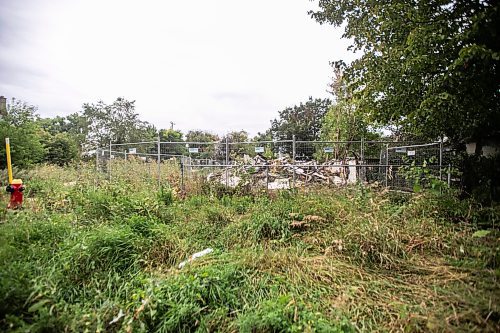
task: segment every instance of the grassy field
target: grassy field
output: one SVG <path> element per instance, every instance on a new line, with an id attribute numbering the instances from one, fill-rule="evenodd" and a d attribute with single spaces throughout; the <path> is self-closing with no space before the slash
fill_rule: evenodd
<path id="1" fill-rule="evenodd" d="M 0 227 L 0 330 L 18 332 L 115 332 L 340 332 L 375 331 L 498 332 L 500 328 L 500 233 L 490 226 L 498 227 L 500 212 L 494 208 L 482 208 L 469 201 L 458 201 L 452 194 L 421 193 L 410 195 L 359 186 L 350 188 L 244 194 L 231 194 L 205 187 L 203 193 L 185 197 L 173 188 L 158 189 L 153 178 L 135 177 L 135 181 L 98 179 L 90 168 L 66 169 L 46 166 L 30 172 L 24 210 L 5 211 L 6 193 L 1 194 Z M 210 247 L 213 252 L 179 269 L 177 265 L 192 254 Z"/>

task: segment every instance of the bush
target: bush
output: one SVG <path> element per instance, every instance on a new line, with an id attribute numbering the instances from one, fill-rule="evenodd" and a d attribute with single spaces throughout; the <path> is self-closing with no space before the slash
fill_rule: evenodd
<path id="1" fill-rule="evenodd" d="M 45 161 L 49 163 L 54 164 L 61 166 L 68 165 L 76 160 L 78 156 L 78 148 L 76 142 L 68 134 L 64 133 L 60 133 L 53 136 L 50 136 L 44 145 L 46 151 L 45 156 Z"/>

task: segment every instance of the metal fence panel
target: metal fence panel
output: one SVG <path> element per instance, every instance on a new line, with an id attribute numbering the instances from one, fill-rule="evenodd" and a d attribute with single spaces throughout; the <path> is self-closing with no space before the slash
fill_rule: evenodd
<path id="1" fill-rule="evenodd" d="M 442 165 L 442 143 L 436 141 L 435 143 L 412 145 L 403 145 L 387 147 L 385 161 L 387 165 L 386 172 L 386 186 L 396 189 L 405 190 L 411 190 L 413 185 L 417 182 L 422 183 L 428 182 L 431 178 L 435 178 L 439 179 Z"/>
<path id="2" fill-rule="evenodd" d="M 411 190 L 411 180 L 407 180 L 410 167 L 425 167 L 433 175 L 443 179 L 444 160 L 442 143 L 420 144 L 386 141 L 298 141 L 294 140 L 249 142 L 163 142 L 157 141 L 116 144 L 110 143 L 109 147 L 98 149 L 96 153 L 96 169 L 101 172 L 107 172 L 109 177 L 124 175 L 124 168 L 135 168 L 134 172 L 142 179 L 156 179 L 160 187 L 165 182 L 185 189 L 197 182 L 216 184 L 229 187 L 242 186 L 249 186 L 253 188 L 276 189 L 311 186 L 336 186 L 358 182 L 377 183 L 396 189 Z"/>

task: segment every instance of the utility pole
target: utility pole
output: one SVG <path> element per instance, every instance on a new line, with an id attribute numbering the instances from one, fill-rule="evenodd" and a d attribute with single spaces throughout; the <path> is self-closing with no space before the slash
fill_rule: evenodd
<path id="1" fill-rule="evenodd" d="M 171 130 L 173 130 L 173 128 L 175 124 L 173 121 L 170 121 L 170 126 L 171 124 L 170 129 Z"/>
<path id="2" fill-rule="evenodd" d="M 0 118 L 4 118 L 7 117 L 8 113 L 7 111 L 6 98 L 4 96 L 0 96 Z"/>

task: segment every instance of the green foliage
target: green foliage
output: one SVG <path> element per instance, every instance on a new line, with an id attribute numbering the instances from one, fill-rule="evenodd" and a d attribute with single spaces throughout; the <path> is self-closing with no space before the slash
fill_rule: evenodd
<path id="1" fill-rule="evenodd" d="M 24 168 L 25 168 L 42 161 L 45 153 L 40 136 L 41 131 L 35 122 L 38 117 L 36 113 L 36 108 L 18 100 L 13 100 L 13 104 L 10 106 L 8 116 L 0 120 L 0 169 L 6 168 L 5 138 L 10 137 L 12 164 Z"/>
<path id="2" fill-rule="evenodd" d="M 78 158 L 78 148 L 75 141 L 68 134 L 64 133 L 60 133 L 48 138 L 47 142 L 43 143 L 46 151 L 45 158 L 47 162 L 61 166 L 68 165 L 73 162 Z"/>
<path id="3" fill-rule="evenodd" d="M 224 150 L 223 151 L 212 144 L 196 144 L 199 143 L 211 143 L 219 141 L 218 135 L 209 132 L 198 130 L 190 130 L 186 135 L 186 142 L 195 142 L 194 144 L 190 144 L 189 148 L 198 148 L 200 152 L 196 153 L 187 153 L 192 157 L 198 159 L 223 159 Z"/>
<path id="4" fill-rule="evenodd" d="M 291 140 L 293 135 L 296 135 L 296 140 L 303 141 L 310 141 L 319 140 L 321 128 L 324 117 L 332 102 L 328 99 L 314 99 L 310 96 L 308 101 L 297 106 L 287 108 L 279 112 L 279 118 L 275 119 L 271 122 L 271 129 L 272 137 L 277 140 Z"/>
<path id="5" fill-rule="evenodd" d="M 84 233 L 64 254 L 61 260 L 63 264 L 63 275 L 74 284 L 78 285 L 87 281 L 97 274 L 122 273 L 129 271 L 134 271 L 138 269 L 139 248 L 138 237 L 128 228 L 124 227 L 120 228 L 101 227 L 87 234 Z"/>
<path id="6" fill-rule="evenodd" d="M 489 206 L 491 203 L 500 201 L 500 177 L 497 176 L 500 174 L 500 154 L 493 157 L 488 157 L 473 155 L 466 155 L 462 156 L 462 164 L 460 168 L 463 172 L 461 178 L 463 192 L 472 197 L 476 200 Z"/>
<path id="7" fill-rule="evenodd" d="M 355 188 L 328 190 L 289 191 L 244 195 L 225 193 L 177 198 L 175 189 L 165 188 L 159 192 L 148 186 L 135 186 L 132 181 L 96 182 L 88 176 L 75 177 L 85 171 L 46 165 L 33 172 L 33 191 L 23 210 L 5 212 L 5 220 L 0 225 L 0 331 L 86 331 L 179 332 L 203 331 L 282 332 L 333 332 L 415 330 L 460 331 L 497 331 L 500 325 L 492 316 L 499 311 L 496 300 L 499 238 L 495 227 L 500 221 L 497 207 L 482 207 L 471 200 L 461 201 L 451 193 L 423 191 L 417 194 L 388 193 L 359 185 Z M 214 248 L 213 252 L 178 269 L 179 262 L 208 247 Z M 68 188 L 62 184 L 74 176 L 78 183 Z M 457 320 L 445 320 L 456 315 Z"/>
<path id="8" fill-rule="evenodd" d="M 273 139 L 272 134 L 270 129 L 269 129 L 264 132 L 265 133 L 258 132 L 256 136 L 252 138 L 252 141 L 256 142 L 261 141 L 270 141 Z"/>
<path id="9" fill-rule="evenodd" d="M 252 223 L 248 225 L 249 231 L 253 233 L 256 240 L 260 241 L 261 240 L 271 239 L 278 240 L 285 240 L 292 235 L 291 233 L 289 221 L 281 217 L 271 213 L 267 212 L 260 213 L 253 217 Z"/>
<path id="10" fill-rule="evenodd" d="M 336 26 L 345 26 L 344 37 L 352 39 L 351 50 L 364 52 L 362 56 L 347 66 L 339 60 L 336 65 L 344 68 L 349 90 L 352 94 L 360 111 L 370 121 L 374 121 L 382 125 L 399 124 L 411 129 L 413 133 L 432 139 L 444 135 L 459 143 L 471 138 L 475 140 L 498 134 L 500 121 L 498 87 L 500 83 L 498 74 L 500 49 L 498 23 L 499 7 L 496 1 L 459 1 L 455 0 L 439 1 L 420 0 L 411 2 L 405 1 L 382 1 L 372 0 L 363 2 L 348 0 L 337 1 L 319 0 L 320 11 L 310 13 L 319 23 L 330 23 Z"/>
<path id="11" fill-rule="evenodd" d="M 163 129 L 159 131 L 160 135 L 160 140 L 163 142 L 182 142 L 183 140 L 183 134 L 182 132 L 178 130 L 168 129 Z"/>
<path id="12" fill-rule="evenodd" d="M 417 193 L 422 191 L 425 188 L 434 191 L 440 192 L 448 188 L 447 184 L 434 174 L 427 165 L 427 160 L 424 160 L 422 165 L 416 165 L 415 161 L 413 161 L 408 165 L 403 165 L 398 171 L 404 178 L 412 183 L 412 187 L 413 191 Z"/>
<path id="13" fill-rule="evenodd" d="M 188 153 L 187 148 L 186 150 L 186 145 L 181 142 L 184 142 L 183 138 L 183 134 L 180 130 L 167 129 L 163 129 L 159 131 L 160 137 L 160 142 L 169 142 L 171 143 L 178 142 L 178 144 L 170 144 L 165 148 L 163 148 L 167 150 L 163 153 L 174 155 L 187 155 Z"/>
<path id="14" fill-rule="evenodd" d="M 214 142 L 219 141 L 219 139 L 218 135 L 209 132 L 198 130 L 190 130 L 186 135 L 186 141 L 189 142 Z"/>
<path id="15" fill-rule="evenodd" d="M 359 112 L 355 102 L 350 94 L 347 93 L 347 86 L 342 72 L 339 68 L 335 68 L 333 80 L 331 84 L 331 92 L 335 98 L 334 103 L 327 112 L 324 119 L 321 130 L 321 140 L 326 141 L 351 141 L 363 139 L 367 140 L 375 140 L 379 138 L 380 134 L 369 130 L 369 127 Z M 343 155 L 338 152 L 335 152 L 335 155 Z"/>
<path id="16" fill-rule="evenodd" d="M 172 204 L 174 201 L 174 196 L 173 189 L 169 187 L 163 187 L 165 186 L 161 187 L 159 193 L 158 192 L 158 197 L 159 201 L 163 203 L 167 206 Z"/>
<path id="17" fill-rule="evenodd" d="M 345 101 L 339 101 L 329 109 L 325 116 L 321 132 L 321 140 L 344 141 L 348 141 L 357 140 L 365 135 L 366 127 L 363 122 L 356 118 L 355 110 L 353 109 L 353 105 Z"/>
<path id="18" fill-rule="evenodd" d="M 282 296 L 274 300 L 270 300 L 265 302 L 259 307 L 250 312 L 246 313 L 239 318 L 239 328 L 241 332 L 335 332 L 339 333 L 344 332 L 355 332 L 355 329 L 345 320 L 339 323 L 331 323 L 323 318 L 319 312 L 313 312 L 305 306 L 302 302 L 298 302 L 288 295 Z"/>
<path id="19" fill-rule="evenodd" d="M 83 105 L 83 109 L 81 116 L 85 125 L 82 132 L 86 135 L 85 142 L 89 148 L 104 147 L 108 145 L 110 141 L 118 143 L 146 141 L 156 139 L 157 135 L 156 130 L 153 126 L 146 122 L 140 120 L 135 112 L 135 101 L 129 101 L 119 96 L 112 104 L 106 104 L 102 101 L 92 104 L 87 103 Z"/>

